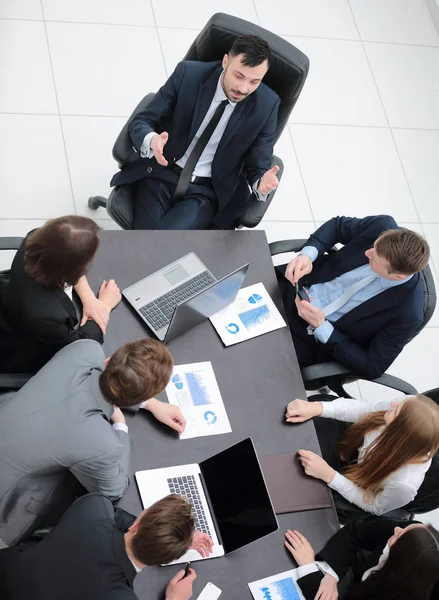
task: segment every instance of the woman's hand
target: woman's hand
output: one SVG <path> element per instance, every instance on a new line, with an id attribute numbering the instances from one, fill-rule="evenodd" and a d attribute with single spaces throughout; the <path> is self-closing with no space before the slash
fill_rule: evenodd
<path id="1" fill-rule="evenodd" d="M 313 452 L 308 450 L 298 450 L 299 458 L 304 468 L 306 474 L 310 476 L 321 480 L 328 484 L 333 480 L 336 472 L 325 460 Z"/>
<path id="2" fill-rule="evenodd" d="M 337 582 L 333 576 L 326 573 L 321 582 L 318 590 L 314 600 L 337 600 L 338 596 Z"/>
<path id="3" fill-rule="evenodd" d="M 291 554 L 299 566 L 310 564 L 315 561 L 315 554 L 309 542 L 301 533 L 296 530 L 287 530 L 285 534 L 286 540 L 284 544 Z"/>
<path id="4" fill-rule="evenodd" d="M 120 291 L 118 287 L 113 279 L 108 281 L 108 282 L 104 280 L 101 286 L 98 294 L 98 298 L 107 306 L 110 311 L 117 306 L 121 299 L 121 295 Z"/>
<path id="5" fill-rule="evenodd" d="M 296 423 L 300 423 L 322 414 L 323 410 L 322 404 L 319 402 L 309 402 L 304 400 L 296 399 L 288 404 L 285 417 L 287 422 Z"/>
<path id="6" fill-rule="evenodd" d="M 83 305 L 83 313 L 81 321 L 79 326 L 82 326 L 90 319 L 94 320 L 100 328 L 105 335 L 106 330 L 109 320 L 110 312 L 110 308 L 99 299 L 92 295 Z"/>

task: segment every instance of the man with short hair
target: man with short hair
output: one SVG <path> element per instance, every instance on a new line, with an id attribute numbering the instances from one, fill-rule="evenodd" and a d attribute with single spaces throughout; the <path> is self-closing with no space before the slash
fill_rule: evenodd
<path id="1" fill-rule="evenodd" d="M 365 379 L 375 379 L 383 374 L 423 323 L 423 303 L 424 287 L 420 274 L 429 262 L 429 247 L 425 239 L 416 232 L 399 227 L 391 216 L 383 215 L 362 218 L 336 217 L 325 223 L 310 237 L 297 257 L 288 264 L 277 268 L 278 277 L 300 368 L 321 362 L 335 360 Z M 296 283 L 303 287 L 310 299 L 301 299 L 296 294 Z M 338 242 L 345 246 L 336 252 L 328 252 Z"/>
<path id="2" fill-rule="evenodd" d="M 67 490 L 75 479 L 90 492 L 99 492 L 114 501 L 123 496 L 129 485 L 131 442 L 125 420 L 120 408 L 142 408 L 152 413 L 157 419 L 179 432 L 183 431 L 186 422 L 179 408 L 160 401 L 153 397 L 162 391 L 169 381 L 174 362 L 168 350 L 161 342 L 149 338 L 126 343 L 106 360 L 101 344 L 92 340 L 77 341 L 62 349 L 20 390 L 0 396 L 0 539 L 9 545 L 22 541 L 38 527 L 48 524 L 46 519 L 53 519 L 64 503 L 72 500 Z"/>
<path id="3" fill-rule="evenodd" d="M 169 563 L 179 558 L 191 547 L 204 556 L 211 554 L 212 542 L 208 535 L 195 531 L 191 505 L 184 497 L 176 495 L 167 496 L 142 512 L 137 518 L 120 509 L 115 509 L 107 498 L 97 494 L 89 494 L 76 501 L 66 512 L 57 526 L 41 541 L 31 540 L 21 545 L 0 551 L 0 595 L 3 600 L 26 600 L 35 598 L 47 600 L 137 600 L 132 586 L 136 575 L 146 567 Z M 190 568 L 188 576 L 184 578 L 184 570 L 179 570 L 167 586 L 165 600 L 188 600 L 192 595 L 192 585 L 196 577 L 195 571 Z"/>
<path id="4" fill-rule="evenodd" d="M 179 63 L 174 72 L 146 108 L 135 117 L 129 128 L 134 150 L 141 156 L 113 177 L 111 185 L 122 185 L 138 181 L 134 207 L 134 229 L 203 229 L 212 224 L 218 227 L 233 227 L 243 211 L 253 189 L 260 201 L 265 201 L 267 194 L 278 186 L 277 166 L 271 167 L 274 137 L 280 98 L 261 81 L 269 69 L 271 59 L 269 46 L 265 40 L 253 35 L 245 35 L 237 38 L 221 62 L 184 61 Z"/>

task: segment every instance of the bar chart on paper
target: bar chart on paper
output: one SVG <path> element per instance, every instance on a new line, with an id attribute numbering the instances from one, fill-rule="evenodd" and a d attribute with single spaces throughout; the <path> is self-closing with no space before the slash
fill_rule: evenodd
<path id="1" fill-rule="evenodd" d="M 185 365 L 175 366 L 169 383 L 166 389 L 167 395 L 170 403 L 179 406 L 186 420 L 185 430 L 180 435 L 180 439 L 187 439 L 196 437 L 221 434 L 231 432 L 231 427 L 211 362 L 201 362 Z"/>
<path id="2" fill-rule="evenodd" d="M 301 592 L 296 583 L 296 570 L 292 570 L 254 582 L 248 584 L 251 592 L 255 600 L 304 600 Z"/>

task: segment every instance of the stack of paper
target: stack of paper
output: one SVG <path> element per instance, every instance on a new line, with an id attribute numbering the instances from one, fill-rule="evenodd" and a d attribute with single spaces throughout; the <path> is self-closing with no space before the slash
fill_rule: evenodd
<path id="1" fill-rule="evenodd" d="M 296 569 L 285 572 L 250 583 L 248 585 L 255 600 L 305 600 L 296 582 L 297 580 Z"/>

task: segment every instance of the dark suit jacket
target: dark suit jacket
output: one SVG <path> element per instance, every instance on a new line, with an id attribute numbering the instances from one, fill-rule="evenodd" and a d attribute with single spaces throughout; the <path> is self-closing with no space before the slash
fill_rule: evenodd
<path id="1" fill-rule="evenodd" d="M 219 210 L 214 223 L 224 226 L 229 225 L 233 217 L 241 213 L 249 197 L 248 187 L 242 186 L 243 174 L 251 186 L 271 167 L 275 129 L 280 98 L 262 82 L 253 94 L 238 103 L 231 116 L 212 162 L 212 183 L 218 199 Z M 134 147 L 138 152 L 146 134 L 153 131 L 160 133 L 167 130 L 169 138 L 164 150 L 164 154 L 170 165 L 183 156 L 201 124 L 212 101 L 222 69 L 219 62 L 209 62 L 183 61 L 178 64 L 174 72 L 145 110 L 134 119 L 129 130 Z M 119 185 L 133 182 L 147 176 L 152 177 L 163 168 L 155 159 L 139 159 L 112 177 L 111 185 Z M 240 182 L 239 193 L 233 196 Z"/>
<path id="2" fill-rule="evenodd" d="M 26 237 L 16 254 L 11 267 L 10 279 L 0 287 L 0 372 L 35 372 L 49 360 L 58 350 L 76 340 L 90 338 L 103 344 L 103 335 L 97 324 L 92 320 L 87 321 L 84 326 L 78 327 L 77 313 L 73 303 L 62 289 L 49 289 L 37 284 L 25 271 L 24 260 Z"/>
<path id="3" fill-rule="evenodd" d="M 405 283 L 386 290 L 348 312 L 334 323 L 334 330 L 326 344 L 320 346 L 321 354 L 326 355 L 325 360 L 335 360 L 368 379 L 373 379 L 382 375 L 393 362 L 416 331 L 423 321 L 423 283 L 418 273 Z M 329 281 L 368 262 L 365 251 L 371 247 L 382 232 L 399 227 L 393 218 L 385 215 L 362 218 L 336 217 L 325 223 L 312 234 L 305 245 L 315 246 L 320 254 L 314 262 L 312 272 L 301 280 L 302 284 L 308 286 Z M 284 300 L 287 308 L 294 302 L 293 285 L 287 286 L 287 296 Z M 323 254 L 338 242 L 345 246 L 333 254 Z M 284 273 L 286 265 L 279 269 Z"/>
<path id="4" fill-rule="evenodd" d="M 414 522 L 398 521 L 373 517 L 360 521 L 353 521 L 341 529 L 332 537 L 321 551 L 316 556 L 316 560 L 327 562 L 334 570 L 341 580 L 351 568 L 355 580 L 360 581 L 364 572 L 378 564 L 379 559 L 388 540 L 393 535 L 395 526 L 404 528 Z M 298 579 L 298 583 L 306 600 L 313 600 L 323 577 L 322 571 L 316 571 Z M 366 559 L 357 557 L 360 551 L 367 551 L 368 555 Z"/>
<path id="5" fill-rule="evenodd" d="M 110 501 L 106 498 L 97 494 L 89 494 L 76 501 L 64 515 L 60 522 L 45 539 L 39 542 L 28 543 L 0 551 L 0 597 L 5 600 L 138 600 L 132 588 L 136 572 L 126 553 L 124 543 L 124 534 L 135 519 L 132 515 L 119 509 L 115 511 Z"/>

